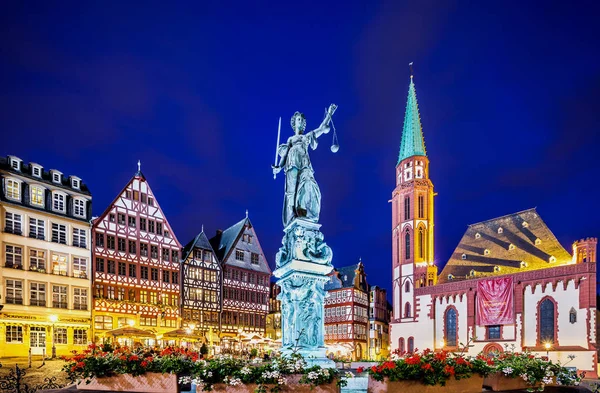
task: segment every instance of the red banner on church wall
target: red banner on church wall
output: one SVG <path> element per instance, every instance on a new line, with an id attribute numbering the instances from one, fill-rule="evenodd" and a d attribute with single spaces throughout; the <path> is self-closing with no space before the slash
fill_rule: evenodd
<path id="1" fill-rule="evenodd" d="M 514 324 L 513 289 L 513 277 L 500 278 L 484 280 L 478 281 L 476 308 L 476 323 L 481 326 L 492 325 Z"/>

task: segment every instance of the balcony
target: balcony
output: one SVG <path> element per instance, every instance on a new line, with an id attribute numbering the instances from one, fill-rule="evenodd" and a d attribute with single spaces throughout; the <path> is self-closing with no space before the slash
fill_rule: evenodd
<path id="1" fill-rule="evenodd" d="M 74 305 L 73 309 L 76 310 L 88 310 L 87 304 L 83 303 L 74 303 Z"/>
<path id="2" fill-rule="evenodd" d="M 53 308 L 56 308 L 67 309 L 67 303 L 65 302 L 53 301 Z"/>
<path id="3" fill-rule="evenodd" d="M 5 303 L 8 304 L 15 304 L 22 305 L 23 303 L 23 298 L 21 297 L 6 297 L 6 299 Z"/>
<path id="4" fill-rule="evenodd" d="M 6 262 L 5 265 L 6 268 L 10 268 L 22 270 L 23 269 L 23 265 L 20 263 L 16 263 Z"/>
<path id="5" fill-rule="evenodd" d="M 46 305 L 46 300 L 44 299 L 31 299 L 30 301 L 30 305 L 33 306 L 45 307 Z"/>

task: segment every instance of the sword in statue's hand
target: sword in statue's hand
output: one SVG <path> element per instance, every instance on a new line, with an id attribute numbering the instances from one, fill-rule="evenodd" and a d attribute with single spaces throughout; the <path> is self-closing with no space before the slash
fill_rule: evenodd
<path id="1" fill-rule="evenodd" d="M 274 179 L 276 179 L 276 174 L 279 172 L 275 170 L 278 169 L 278 165 L 277 160 L 279 147 L 280 141 L 281 120 L 281 116 L 279 119 L 278 131 L 276 148 L 275 155 L 275 161 L 273 167 L 272 165 Z"/>

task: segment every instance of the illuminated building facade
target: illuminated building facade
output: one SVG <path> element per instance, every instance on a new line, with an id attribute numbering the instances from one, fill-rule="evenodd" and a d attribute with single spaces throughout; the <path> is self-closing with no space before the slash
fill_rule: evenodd
<path id="1" fill-rule="evenodd" d="M 390 353 L 389 334 L 390 311 L 386 290 L 377 286 L 371 286 L 369 290 L 369 354 L 368 358 L 377 360 L 389 358 Z"/>
<path id="2" fill-rule="evenodd" d="M 462 344 L 471 343 L 467 353 L 473 354 L 504 351 L 507 347 L 517 351 L 528 350 L 541 355 L 549 354 L 550 359 L 586 371 L 588 376 L 597 376 L 596 333 L 596 257 L 597 239 L 589 238 L 575 241 L 572 255 L 557 240 L 534 208 L 470 225 L 439 276 L 433 258 L 433 190 L 429 176 L 429 161 L 426 155 L 413 80 L 411 75 L 399 160 L 395 170 L 396 186 L 392 195 L 392 240 L 393 320 L 390 327 L 391 351 L 410 352 L 417 348 L 457 350 Z M 488 288 L 496 288 L 502 296 L 483 301 L 493 292 Z M 491 310 L 486 304 L 497 304 L 498 310 Z M 569 355 L 577 356 L 571 362 Z"/>
<path id="3" fill-rule="evenodd" d="M 93 223 L 93 296 L 94 300 L 93 317 L 95 341 L 104 339 L 106 331 L 129 326 L 144 330 L 153 334 L 155 338 L 146 338 L 138 341 L 153 344 L 155 339 L 160 340 L 163 334 L 180 327 L 180 255 L 181 247 L 145 177 L 139 169 L 104 212 Z M 131 340 L 123 340 L 129 344 Z"/>
<path id="4" fill-rule="evenodd" d="M 66 176 L 58 170 L 45 170 L 41 165 L 34 163 L 27 164 L 17 157 L 0 158 L 0 174 L 2 185 L 0 196 L 0 244 L 1 248 L 0 279 L 0 356 L 27 356 L 29 351 L 35 356 L 44 354 L 48 357 L 66 355 L 71 351 L 84 349 L 91 338 L 90 319 L 90 245 L 91 193 L 81 179 L 75 176 Z"/>
<path id="5" fill-rule="evenodd" d="M 270 284 L 269 307 L 269 313 L 266 320 L 266 337 L 275 340 L 281 339 L 281 301 L 277 298 L 281 292 L 281 288 L 275 283 L 271 282 Z"/>

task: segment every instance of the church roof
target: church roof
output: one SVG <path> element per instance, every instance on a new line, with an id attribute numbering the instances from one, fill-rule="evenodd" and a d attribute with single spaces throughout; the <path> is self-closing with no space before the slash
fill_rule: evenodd
<path id="1" fill-rule="evenodd" d="M 415 87 L 412 75 L 411 76 L 403 129 L 398 163 L 407 158 L 418 155 L 422 156 L 426 156 L 426 152 L 419 113 Z"/>
<path id="2" fill-rule="evenodd" d="M 559 242 L 538 214 L 535 208 L 470 225 L 457 246 L 438 279 L 438 283 L 498 275 L 502 275 L 526 271 L 544 269 L 572 263 L 572 257 Z"/>

